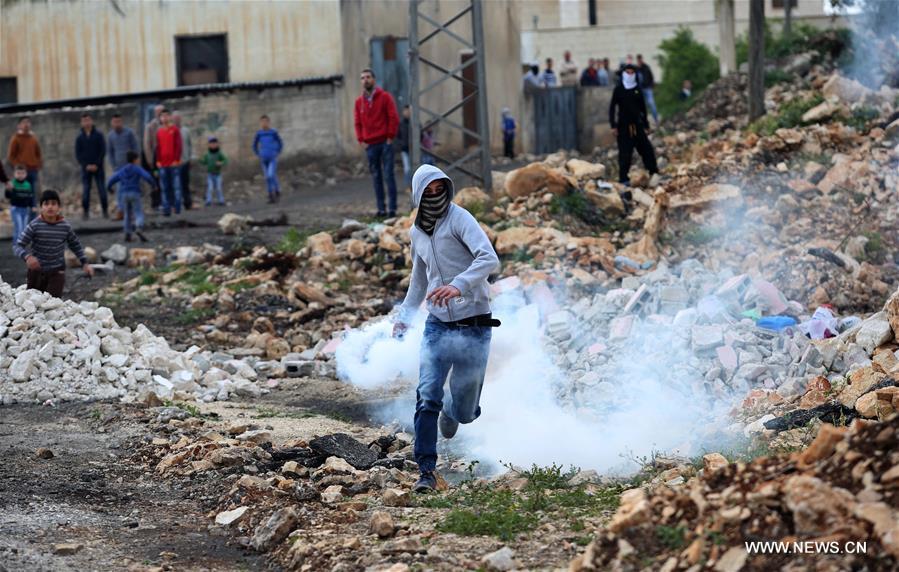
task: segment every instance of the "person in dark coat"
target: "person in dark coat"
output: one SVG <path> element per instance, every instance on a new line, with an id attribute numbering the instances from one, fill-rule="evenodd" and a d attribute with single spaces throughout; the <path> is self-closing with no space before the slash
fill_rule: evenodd
<path id="1" fill-rule="evenodd" d="M 611 127 L 616 135 L 619 149 L 619 182 L 629 185 L 628 173 L 631 165 L 633 152 L 635 148 L 640 155 L 647 170 L 654 176 L 658 171 L 654 150 L 647 136 L 648 123 L 645 100 L 641 91 L 637 84 L 636 66 L 628 64 L 622 68 L 621 81 L 614 89 L 610 105 L 609 116 Z"/>
<path id="2" fill-rule="evenodd" d="M 81 130 L 75 142 L 75 153 L 77 161 L 80 165 L 83 190 L 82 200 L 83 216 L 85 220 L 89 217 L 90 203 L 90 195 L 92 180 L 96 182 L 103 217 L 108 219 L 108 203 L 105 183 L 104 164 L 106 153 L 106 143 L 104 135 L 94 127 L 92 118 L 88 113 L 84 113 L 81 118 Z"/>

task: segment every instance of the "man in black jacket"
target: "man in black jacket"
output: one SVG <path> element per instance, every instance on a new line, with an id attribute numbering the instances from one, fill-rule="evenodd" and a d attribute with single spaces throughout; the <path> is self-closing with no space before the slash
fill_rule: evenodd
<path id="1" fill-rule="evenodd" d="M 83 193 L 82 197 L 83 217 L 86 221 L 89 217 L 91 183 L 92 179 L 96 181 L 103 217 L 108 219 L 108 204 L 105 184 L 104 163 L 106 152 L 105 138 L 102 133 L 93 126 L 92 118 L 89 113 L 84 113 L 81 118 L 81 130 L 75 142 L 75 156 L 81 167 L 82 174 Z"/>
<path id="2" fill-rule="evenodd" d="M 621 81 L 614 89 L 610 105 L 609 116 L 612 129 L 616 135 L 619 149 L 619 182 L 629 185 L 628 173 L 631 165 L 633 150 L 636 149 L 640 155 L 647 170 L 653 175 L 658 172 L 654 151 L 646 133 L 649 127 L 646 112 L 646 104 L 642 93 L 637 84 L 636 67 L 632 64 L 627 64 L 622 68 Z"/>

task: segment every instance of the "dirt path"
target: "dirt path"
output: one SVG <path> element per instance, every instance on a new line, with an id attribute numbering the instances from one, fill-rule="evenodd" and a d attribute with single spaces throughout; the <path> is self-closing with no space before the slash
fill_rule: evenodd
<path id="1" fill-rule="evenodd" d="M 186 487 L 156 478 L 141 468 L 123 461 L 130 453 L 130 445 L 147 431 L 130 417 L 133 413 L 128 407 L 110 404 L 65 404 L 57 408 L 24 405 L 3 409 L 0 421 L 0 570 L 141 570 L 167 564 L 178 570 L 236 570 L 265 569 L 263 557 L 227 544 L 226 539 L 211 531 L 205 514 L 213 497 L 204 495 L 201 485 Z M 50 459 L 38 459 L 34 452 L 41 447 L 49 448 L 55 456 Z M 71 544 L 72 554 L 62 554 L 61 544 Z"/>

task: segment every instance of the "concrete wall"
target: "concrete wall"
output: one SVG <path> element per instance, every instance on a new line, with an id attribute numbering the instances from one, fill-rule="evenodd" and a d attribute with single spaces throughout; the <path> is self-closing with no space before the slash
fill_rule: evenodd
<path id="1" fill-rule="evenodd" d="M 587 87 L 578 89 L 577 105 L 578 109 L 578 132 L 579 150 L 583 153 L 591 153 L 595 147 L 605 148 L 615 144 L 608 118 L 608 114 L 612 93 L 612 87 Z"/>
<path id="2" fill-rule="evenodd" d="M 227 34 L 230 82 L 281 80 L 334 74 L 341 66 L 340 40 L 338 36 L 340 5 L 336 0 L 277 1 L 271 0 L 226 0 L 204 1 L 182 0 L 118 0 L 119 12 L 107 0 L 19 1 L 11 3 L 3 2 L 0 17 L 0 76 L 17 76 L 19 103 L 167 89 L 177 87 L 175 37 L 184 35 Z"/>
<path id="3" fill-rule="evenodd" d="M 182 114 L 184 124 L 192 129 L 194 154 L 197 159 L 205 152 L 206 140 L 211 135 L 217 136 L 229 162 L 224 178 L 254 175 L 260 170 L 251 146 L 260 114 L 267 113 L 285 141 L 285 151 L 281 164 L 287 166 L 314 160 L 340 157 L 343 152 L 338 108 L 335 103 L 339 89 L 331 85 L 308 86 L 222 92 L 162 101 L 167 107 Z M 33 129 L 41 144 L 46 163 L 41 175 L 41 187 L 52 186 L 71 192 L 70 198 L 80 196 L 80 169 L 74 157 L 74 142 L 79 130 L 80 115 L 87 110 L 92 114 L 99 129 L 107 135 L 112 114 L 116 112 L 123 114 L 126 125 L 134 129 L 140 141 L 139 118 L 141 104 L 153 104 L 158 102 L 133 100 L 121 104 L 39 111 L 31 114 Z M 4 159 L 9 139 L 15 131 L 18 115 L 0 115 L 0 141 Z M 206 176 L 199 167 L 192 172 L 196 190 Z M 107 164 L 107 177 L 112 175 Z"/>
<path id="4" fill-rule="evenodd" d="M 341 0 L 342 72 L 346 79 L 341 108 L 345 116 L 342 124 L 344 140 L 348 142 L 347 152 L 361 153 L 361 149 L 356 145 L 352 119 L 353 104 L 361 92 L 358 79 L 360 71 L 370 64 L 370 42 L 372 38 L 391 35 L 402 38 L 408 37 L 409 3 L 404 0 L 379 1 Z M 520 83 L 520 35 L 518 31 L 518 3 L 513 0 L 490 0 L 483 3 L 489 123 L 491 131 L 491 146 L 496 151 L 502 151 L 502 138 L 500 127 L 501 108 L 508 106 L 517 119 L 521 117 L 523 105 Z M 460 64 L 464 45 L 447 36 L 437 36 L 422 47 L 422 56 L 453 69 Z M 457 80 L 449 80 L 430 93 L 425 102 L 426 106 L 435 111 L 448 109 L 462 99 L 462 88 Z M 435 0 L 424 3 L 421 8 L 438 21 L 445 21 L 460 11 L 468 3 L 461 0 Z M 459 150 L 463 144 L 459 131 L 443 126 L 437 128 L 435 135 L 440 147 L 436 151 Z M 471 20 L 466 15 L 450 28 L 466 40 L 471 40 Z M 429 70 L 420 78 L 420 86 L 424 87 L 439 76 Z M 425 35 L 433 29 L 428 23 L 420 22 L 419 35 Z M 449 118 L 462 124 L 461 109 Z"/>

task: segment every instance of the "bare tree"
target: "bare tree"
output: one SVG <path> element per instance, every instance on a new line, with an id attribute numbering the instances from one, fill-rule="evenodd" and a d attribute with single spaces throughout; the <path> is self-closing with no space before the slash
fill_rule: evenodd
<path id="1" fill-rule="evenodd" d="M 749 117 L 750 122 L 765 114 L 764 97 L 765 88 L 764 83 L 765 50 L 764 41 L 764 26 L 765 22 L 764 7 L 765 0 L 750 0 L 749 45 Z"/>

